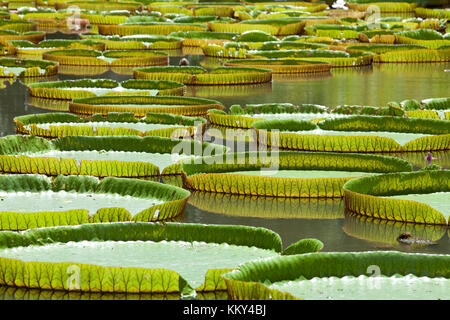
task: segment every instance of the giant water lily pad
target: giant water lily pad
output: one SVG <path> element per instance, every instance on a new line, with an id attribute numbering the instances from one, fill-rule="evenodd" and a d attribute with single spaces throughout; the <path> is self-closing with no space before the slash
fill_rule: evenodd
<path id="1" fill-rule="evenodd" d="M 427 205 L 438 211 L 443 213 L 448 218 L 450 215 L 450 192 L 434 192 L 432 193 L 420 194 L 416 194 L 412 193 L 412 194 L 403 195 L 385 196 L 385 198 L 394 199 L 406 200 L 419 202 Z"/>
<path id="2" fill-rule="evenodd" d="M 154 35 L 148 34 L 144 34 L 140 35 L 132 35 L 120 37 L 118 36 L 85 35 L 81 38 L 89 39 L 104 43 L 106 47 L 106 50 L 171 50 L 180 49 L 182 45 L 182 39 L 177 37 L 171 36 Z"/>
<path id="3" fill-rule="evenodd" d="M 45 32 L 39 31 L 28 31 L 22 32 L 16 31 L 9 29 L 2 29 L 0 26 L 0 41 L 2 42 L 18 40 L 29 41 L 36 43 L 45 39 Z"/>
<path id="4" fill-rule="evenodd" d="M 187 97 L 155 96 L 133 96 L 107 96 L 78 99 L 74 99 L 69 105 L 69 109 L 71 112 L 85 116 L 100 113 L 105 115 L 109 112 L 133 112 L 137 118 L 143 117 L 148 113 L 169 113 L 188 116 L 198 116 L 205 115 L 209 109 L 222 109 L 226 108 L 218 101 L 210 99 Z"/>
<path id="5" fill-rule="evenodd" d="M 9 78 L 18 77 L 46 77 L 56 75 L 58 71 L 58 64 L 51 61 L 43 60 L 22 59 L 12 58 L 0 58 L 0 77 L 5 77 Z"/>
<path id="6" fill-rule="evenodd" d="M 32 32 L 36 30 L 37 26 L 36 22 L 5 19 L 0 19 L 0 30 L 5 31 L 12 31 L 17 33 L 21 33 Z"/>
<path id="7" fill-rule="evenodd" d="M 248 45 L 234 42 L 227 42 L 222 45 L 220 45 L 213 43 L 209 43 L 201 47 L 202 53 L 207 57 L 211 57 L 224 59 L 245 59 L 247 55 Z"/>
<path id="8" fill-rule="evenodd" d="M 424 168 L 427 164 L 427 156 L 429 152 L 413 152 L 407 153 L 403 152 L 393 153 L 382 153 L 385 155 L 389 155 L 401 158 L 409 162 L 413 165 L 413 169 L 416 170 Z M 429 153 L 432 155 L 431 164 L 435 164 L 439 165 L 443 169 L 450 169 L 450 153 L 444 150 L 442 151 L 434 151 Z"/>
<path id="9" fill-rule="evenodd" d="M 12 46 L 16 48 L 17 54 L 23 56 L 41 56 L 43 52 L 51 51 L 56 49 L 73 48 L 85 48 L 99 50 L 103 51 L 105 49 L 105 45 L 101 42 L 89 40 L 78 40 L 59 39 L 55 40 L 43 40 L 36 44 L 30 41 L 26 40 L 13 40 L 9 42 Z"/>
<path id="10" fill-rule="evenodd" d="M 421 49 L 390 52 L 383 53 L 378 56 L 376 60 L 377 62 L 388 63 L 412 63 L 435 62 L 450 62 L 450 49 L 446 47 L 442 48 L 434 49 Z M 447 43 L 447 47 L 450 42 Z"/>
<path id="11" fill-rule="evenodd" d="M 405 161 L 396 158 L 371 155 L 294 152 L 275 152 L 267 153 L 250 152 L 229 154 L 185 160 L 182 164 L 184 186 L 189 189 L 200 191 L 241 195 L 302 198 L 343 197 L 343 184 L 353 178 L 383 172 L 411 171 L 411 165 Z"/>
<path id="12" fill-rule="evenodd" d="M 93 222 L 130 221 L 155 221 L 172 219 L 183 212 L 189 193 L 183 189 L 150 181 L 134 180 L 130 179 L 106 178 L 100 182 L 97 178 L 91 177 L 67 176 L 59 176 L 54 180 L 42 175 L 2 175 L 0 179 L 0 198 L 1 202 L 0 223 L 0 230 L 21 230 L 47 226 L 74 225 Z"/>
<path id="13" fill-rule="evenodd" d="M 448 150 L 450 146 L 450 129 L 446 120 L 424 119 L 416 119 L 381 116 L 353 116 L 325 120 L 320 122 L 315 126 L 307 125 L 306 121 L 286 120 L 265 120 L 252 123 L 252 127 L 256 128 L 259 133 L 260 142 L 286 149 L 343 152 L 380 152 Z"/>
<path id="14" fill-rule="evenodd" d="M 206 31 L 206 26 L 201 24 L 193 23 L 180 23 L 166 22 L 150 21 L 152 22 L 132 23 L 127 23 L 116 25 L 99 25 L 98 31 L 102 35 L 113 35 L 126 36 L 131 35 L 142 34 L 149 35 L 147 34 L 158 35 L 168 35 L 173 32 L 180 31 Z"/>
<path id="15" fill-rule="evenodd" d="M 406 300 L 410 299 L 431 300 L 440 300 L 444 298 L 450 286 L 450 280 L 443 278 L 418 277 L 413 275 L 394 275 L 390 277 L 384 276 L 380 276 L 375 279 L 368 276 L 363 275 L 356 277 L 354 276 L 314 278 L 310 280 L 282 281 L 271 284 L 269 288 L 290 293 L 295 296 L 301 296 L 308 300 L 389 300 Z"/>
<path id="16" fill-rule="evenodd" d="M 328 119 L 348 117 L 352 115 L 360 114 L 392 116 L 400 116 L 405 113 L 400 107 L 390 106 L 383 107 L 361 106 L 354 106 L 342 105 L 334 107 L 330 107 L 314 104 L 306 104 L 296 105 L 289 103 L 265 103 L 263 104 L 248 104 L 244 106 L 238 105 L 232 105 L 230 108 L 230 114 L 223 112 L 210 110 L 208 115 L 212 124 L 229 127 L 246 128 L 252 128 L 252 124 L 257 121 L 266 120 L 308 120 L 316 123 L 323 120 Z"/>
<path id="17" fill-rule="evenodd" d="M 195 152 L 218 154 L 225 152 L 226 148 L 222 146 L 185 139 L 175 139 L 153 136 L 142 137 L 134 136 L 93 137 L 79 136 L 68 136 L 49 141 L 43 138 L 32 136 L 12 135 L 0 139 L 0 165 L 2 173 L 37 173 L 49 175 L 63 174 L 68 175 L 90 175 L 100 177 L 114 176 L 119 177 L 142 177 L 157 176 L 161 174 L 179 174 L 181 170 L 180 160 L 195 156 Z"/>
<path id="18" fill-rule="evenodd" d="M 450 193 L 449 174 L 448 170 L 425 170 L 416 172 L 384 174 L 372 177 L 366 177 L 349 182 L 344 185 L 345 195 L 345 204 L 347 209 L 355 213 L 389 220 L 431 224 L 441 224 L 446 225 L 449 218 L 450 212 L 448 205 L 450 198 Z"/>
<path id="19" fill-rule="evenodd" d="M 194 135 L 195 129 L 201 130 L 206 121 L 204 118 L 196 117 L 187 117 L 178 115 L 149 113 L 146 117 L 138 120 L 130 113 L 109 113 L 104 117 L 98 114 L 91 117 L 81 117 L 68 113 L 47 113 L 43 114 L 32 114 L 13 118 L 16 125 L 16 132 L 22 134 L 29 134 L 49 138 L 57 138 L 65 136 L 119 136 L 128 135 L 151 136 L 159 136 L 173 138 L 185 137 Z"/>
<path id="20" fill-rule="evenodd" d="M 190 67 L 182 67 L 171 66 L 167 67 L 152 67 L 136 68 L 133 76 L 137 79 L 158 80 L 171 80 L 183 83 L 187 85 L 226 85 L 249 84 L 255 84 L 269 82 L 272 80 L 272 72 L 270 69 L 243 67 L 221 67 L 210 70 L 209 71 L 201 67 L 196 66 Z"/>
<path id="21" fill-rule="evenodd" d="M 31 96 L 28 99 L 27 103 L 28 105 L 42 110 L 61 111 L 69 111 L 69 100 L 60 100 L 43 98 L 39 98 Z M 54 80 L 56 79 L 51 79 Z"/>
<path id="22" fill-rule="evenodd" d="M 54 50 L 43 53 L 43 59 L 55 61 L 62 65 L 93 66 L 135 67 L 140 66 L 153 66 L 168 65 L 169 59 L 168 54 L 164 52 L 152 51 L 147 50 L 143 51 L 129 50 L 116 50 L 100 52 L 100 51 L 85 49 L 65 49 L 61 50 Z"/>
<path id="23" fill-rule="evenodd" d="M 331 68 L 350 67 L 354 67 L 368 65 L 372 64 L 374 55 L 369 52 L 361 52 L 357 51 L 348 53 L 344 51 L 320 49 L 291 49 L 289 50 L 256 50 L 248 51 L 247 58 L 256 59 L 266 58 L 273 59 L 305 59 L 313 61 L 321 61 L 331 63 Z"/>
<path id="24" fill-rule="evenodd" d="M 332 299 L 347 300 L 362 299 L 379 300 L 430 299 L 443 299 L 450 288 L 450 257 L 445 255 L 400 253 L 395 251 L 383 252 L 316 253 L 283 257 L 277 257 L 260 261 L 249 262 L 240 266 L 239 270 L 228 273 L 224 275 L 230 299 Z"/>
<path id="25" fill-rule="evenodd" d="M 81 80 L 71 80 L 31 83 L 27 86 L 31 96 L 43 98 L 69 100 L 77 98 L 82 98 L 106 95 L 143 95 L 147 94 L 153 96 L 157 95 L 172 96 L 170 95 L 183 96 L 186 87 L 180 83 L 172 81 L 133 80 L 128 80 L 121 82 L 105 79 L 83 79 Z"/>
<path id="26" fill-rule="evenodd" d="M 146 223 L 113 223 L 109 224 L 94 224 L 71 227 L 42 228 L 25 232 L 20 234 L 9 232 L 0 233 L 0 284 L 41 289 L 91 291 L 97 292 L 158 293 L 192 293 L 193 289 L 204 291 L 225 290 L 225 285 L 220 275 L 237 267 L 243 262 L 251 260 L 279 256 L 281 252 L 281 240 L 278 234 L 266 229 L 241 226 L 187 224 L 168 223 L 164 224 Z M 294 254 L 298 252 L 309 252 L 321 249 L 320 243 L 315 239 L 300 241 L 290 250 Z M 23 275 L 9 272 L 19 264 L 26 270 Z M 52 273 L 44 277 L 41 273 L 44 269 Z"/>

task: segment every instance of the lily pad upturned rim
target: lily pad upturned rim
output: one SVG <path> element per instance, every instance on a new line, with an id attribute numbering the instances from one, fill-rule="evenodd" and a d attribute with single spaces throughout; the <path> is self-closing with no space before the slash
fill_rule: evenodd
<path id="1" fill-rule="evenodd" d="M 56 75 L 58 71 L 58 63 L 53 61 L 45 60 L 28 59 L 18 58 L 2 57 L 0 60 L 0 68 L 7 67 L 23 67 L 26 69 L 18 75 L 1 75 L 0 78 L 3 77 L 46 77 Z M 45 72 L 41 72 L 42 69 Z"/>
<path id="2" fill-rule="evenodd" d="M 190 117 L 165 113 L 148 113 L 145 118 L 140 119 L 136 119 L 133 113 L 109 113 L 104 116 L 100 114 L 96 114 L 89 117 L 81 117 L 74 114 L 53 112 L 54 113 L 32 114 L 15 117 L 13 120 L 16 126 L 16 133 L 21 134 L 29 134 L 41 137 L 50 138 L 59 138 L 63 136 L 90 136 L 127 135 L 173 137 L 180 137 L 193 136 L 196 124 L 201 125 L 201 131 L 206 124 L 206 119 L 199 117 Z M 163 124 L 172 125 L 171 127 L 165 128 L 144 130 L 121 128 L 112 129 L 107 127 L 103 127 L 96 131 L 93 126 L 88 125 L 90 122 L 122 123 Z M 49 129 L 40 128 L 38 124 L 49 124 Z M 69 123 L 78 123 L 82 126 L 71 125 Z"/>
<path id="3" fill-rule="evenodd" d="M 275 257 L 261 261 L 252 261 L 242 264 L 239 269 L 223 275 L 227 285 L 229 297 L 234 300 L 247 299 L 255 299 L 259 300 L 270 299 L 300 299 L 306 297 L 297 297 L 289 293 L 268 288 L 267 284 L 276 282 L 289 280 L 293 281 L 302 277 L 309 279 L 316 277 L 337 277 L 366 275 L 369 267 L 375 265 L 379 267 L 382 275 L 391 276 L 398 274 L 404 275 L 411 274 L 421 276 L 450 278 L 450 272 L 448 266 L 450 262 L 450 255 L 407 253 L 392 251 L 372 251 L 370 252 L 322 252 L 299 255 Z M 336 266 L 330 269 L 330 264 Z"/>
<path id="4" fill-rule="evenodd" d="M 81 79 L 77 80 L 64 80 L 45 82 L 40 82 L 27 84 L 31 96 L 34 96 L 44 98 L 70 100 L 74 99 L 95 96 L 101 96 L 90 90 L 92 88 L 98 88 L 113 89 L 122 86 L 123 88 L 136 90 L 133 95 L 139 94 L 139 90 L 145 91 L 148 90 L 158 90 L 157 95 L 178 96 L 184 95 L 187 87 L 183 84 L 175 81 L 167 80 L 145 80 L 131 79 L 120 82 L 108 79 Z M 113 91 L 105 95 L 121 95 L 121 91 Z M 78 88 L 75 90 L 65 90 L 71 88 Z"/>
<path id="5" fill-rule="evenodd" d="M 341 198 L 345 195 L 342 187 L 347 181 L 359 177 L 357 172 L 354 177 L 335 178 L 331 177 L 307 178 L 274 177 L 264 174 L 263 170 L 322 170 L 378 173 L 411 171 L 413 166 L 408 162 L 397 158 L 374 155 L 349 153 L 306 152 L 282 152 L 270 152 L 261 154 L 257 152 L 231 153 L 185 160 L 181 161 L 183 185 L 186 189 L 204 192 L 259 196 L 290 198 Z M 239 171 L 261 171 L 261 175 L 253 175 L 239 174 Z"/>
<path id="6" fill-rule="evenodd" d="M 168 113 L 179 114 L 189 116 L 206 115 L 208 109 L 218 109 L 223 110 L 226 108 L 219 101 L 205 98 L 170 96 L 153 96 L 129 95 L 127 96 L 106 96 L 78 99 L 74 99 L 69 104 L 70 111 L 77 114 L 90 115 L 97 113 L 105 114 L 109 112 L 134 112 L 136 117 L 144 117 L 148 112 L 159 113 Z M 145 106 L 149 104 L 150 108 L 135 108 L 121 107 L 121 105 L 131 103 Z M 151 104 L 165 105 L 164 107 L 152 108 Z M 174 105 L 183 107 L 170 107 Z"/>
<path id="7" fill-rule="evenodd" d="M 123 222 L 117 223 L 100 224 L 96 223 L 77 226 L 65 226 L 49 228 L 41 228 L 18 233 L 5 231 L 0 234 L 0 248 L 10 248 L 33 245 L 39 246 L 56 242 L 83 241 L 158 241 L 198 241 L 210 243 L 226 243 L 234 245 L 252 246 L 281 253 L 281 240 L 278 234 L 268 229 L 245 226 L 190 224 L 170 223 L 162 224 L 158 223 Z M 55 282 L 44 277 L 39 281 L 33 278 L 29 281 L 17 274 L 0 272 L 0 283 L 4 285 L 10 285 L 22 287 L 70 291 L 69 282 L 70 273 L 66 272 L 68 267 L 75 266 L 81 269 L 80 291 L 121 292 L 140 293 L 163 292 L 189 294 L 195 289 L 202 291 L 224 290 L 225 286 L 220 274 L 231 270 L 229 269 L 211 269 L 207 271 L 204 285 L 198 288 L 192 288 L 183 277 L 176 272 L 166 269 L 135 268 L 106 267 L 77 263 L 66 262 L 58 263 L 46 262 L 42 263 L 28 262 L 0 257 L 1 270 L 5 272 L 10 268 L 15 268 L 18 264 L 25 268 L 29 268 L 38 273 L 51 269 Z M 145 284 L 141 281 L 143 276 L 150 279 Z M 116 280 L 112 285 L 111 276 Z M 154 286 L 150 280 L 154 280 Z"/>
<path id="8" fill-rule="evenodd" d="M 134 161 L 98 160 L 83 160 L 78 163 L 74 158 L 40 157 L 32 157 L 20 154 L 55 150 L 64 151 L 114 151 L 160 153 L 174 154 L 174 152 L 191 156 L 200 150 L 202 153 L 206 150 L 212 154 L 220 154 L 228 152 L 228 147 L 191 139 L 175 139 L 166 137 L 152 136 L 65 136 L 49 141 L 45 138 L 29 135 L 11 135 L 0 138 L 0 154 L 1 172 L 6 173 L 39 173 L 53 176 L 61 174 L 70 175 L 88 175 L 102 177 L 114 176 L 119 177 L 142 177 L 181 174 L 181 163 L 179 162 L 170 165 L 162 170 L 151 162 Z"/>
<path id="9" fill-rule="evenodd" d="M 376 176 L 359 178 L 352 181 L 348 181 L 343 187 L 346 208 L 353 213 L 379 218 L 396 221 L 430 224 L 436 224 L 447 225 L 448 222 L 443 214 L 439 211 L 424 203 L 412 200 L 406 200 L 391 198 L 385 198 L 382 196 L 387 196 L 413 194 L 424 194 L 450 191 L 450 186 L 448 183 L 450 175 L 450 171 L 446 170 L 421 170 L 423 171 L 392 173 L 388 173 Z"/>
<path id="10" fill-rule="evenodd" d="M 271 145 L 271 130 L 282 130 L 278 133 L 279 141 L 279 148 L 307 150 L 343 152 L 363 152 L 367 153 L 378 152 L 419 151 L 429 151 L 448 150 L 450 146 L 450 137 L 448 121 L 444 120 L 385 116 L 370 116 L 357 115 L 347 117 L 328 119 L 317 123 L 320 128 L 326 130 L 349 131 L 377 131 L 410 133 L 425 134 L 425 136 L 409 141 L 402 145 L 392 138 L 366 135 L 362 133 L 358 136 L 344 135 L 327 135 L 325 130 L 323 135 L 313 134 L 300 134 L 292 131 L 304 131 L 300 125 L 303 121 L 293 119 L 281 120 L 260 120 L 251 123 L 251 127 L 257 130 L 258 139 L 266 139 L 267 144 Z M 361 127 L 362 122 L 368 125 L 365 127 Z"/>
<path id="11" fill-rule="evenodd" d="M 88 176 L 58 175 L 55 179 L 39 174 L 12 174 L 0 176 L 0 190 L 8 192 L 45 192 L 50 191 L 57 192 L 61 191 L 83 193 L 117 194 L 123 196 L 128 196 L 146 199 L 150 197 L 163 201 L 163 203 L 152 205 L 132 216 L 126 207 L 102 207 L 90 216 L 87 208 L 80 208 L 68 210 L 63 209 L 47 212 L 32 209 L 26 212 L 2 211 L 0 217 L 0 230 L 23 230 L 50 226 L 73 225 L 80 225 L 89 223 L 123 221 L 159 221 L 172 219 L 182 213 L 191 193 L 181 188 L 157 182 L 143 180 L 124 178 L 108 177 L 100 181 L 97 177 Z"/>

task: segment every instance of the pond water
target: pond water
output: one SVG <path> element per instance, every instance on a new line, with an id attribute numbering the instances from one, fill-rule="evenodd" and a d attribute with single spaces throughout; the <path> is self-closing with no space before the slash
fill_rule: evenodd
<path id="1" fill-rule="evenodd" d="M 222 224 L 236 224 L 268 228 L 280 234 L 284 248 L 302 238 L 318 238 L 324 243 L 324 251 L 400 250 L 398 251 L 450 254 L 450 243 L 447 226 L 429 226 L 399 223 L 394 224 L 367 218 L 353 217 L 345 213 L 342 200 L 325 201 L 321 200 L 306 201 L 287 199 L 238 198 L 228 195 L 196 194 L 191 197 L 184 213 L 177 221 L 189 223 Z M 330 73 L 322 75 L 281 76 L 276 74 L 272 83 L 259 85 L 210 87 L 189 87 L 187 92 L 189 96 L 207 97 L 221 101 L 227 108 L 234 104 L 281 102 L 298 104 L 311 103 L 332 106 L 343 104 L 352 104 L 380 106 L 390 101 L 401 101 L 407 99 L 415 99 L 420 100 L 433 97 L 445 97 L 450 96 L 450 63 L 437 64 L 381 64 L 360 68 L 332 69 Z M 0 137 L 15 133 L 13 118 L 23 114 L 52 112 L 51 110 L 30 106 L 26 87 L 22 80 L 13 81 L 5 80 L 0 88 Z M 46 81 L 88 78 L 104 78 L 121 81 L 133 78 L 130 70 L 101 70 L 97 73 L 87 68 L 84 76 L 80 69 L 78 75 L 64 74 Z M 418 237 L 430 239 L 438 244 L 431 246 L 411 246 L 399 244 L 395 239 L 399 234 L 407 231 Z M 218 66 L 219 61 L 196 54 L 184 55 L 192 64 L 210 68 Z M 411 161 L 416 170 L 426 165 L 425 153 L 405 153 L 394 155 Z M 432 154 L 438 159 L 433 162 L 446 169 L 450 169 L 450 153 L 446 151 Z M 177 65 L 184 52 L 175 52 L 170 59 L 171 65 Z"/>

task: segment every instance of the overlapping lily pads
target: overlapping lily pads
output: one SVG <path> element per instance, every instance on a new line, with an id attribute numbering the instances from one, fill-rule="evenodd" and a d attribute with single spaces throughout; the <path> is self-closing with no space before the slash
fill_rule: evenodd
<path id="1" fill-rule="evenodd" d="M 240 263 L 257 259 L 279 256 L 282 251 L 281 239 L 277 234 L 267 229 L 241 226 L 163 223 L 127 223 L 94 224 L 71 227 L 42 228 L 21 233 L 4 232 L 0 234 L 0 284 L 10 286 L 68 291 L 126 293 L 169 293 L 194 294 L 194 290 L 201 291 L 214 291 L 227 289 L 221 275 L 236 268 Z M 313 239 L 305 239 L 285 249 L 286 255 L 321 250 L 323 245 L 320 241 Z M 14 272 L 20 267 L 25 273 Z"/>
<path id="2" fill-rule="evenodd" d="M 0 12 L 0 56 L 14 56 L 33 52 L 52 60 L 48 66 L 44 60 L 0 60 L 0 73 L 11 80 L 21 76 L 31 95 L 25 101 L 27 106 L 73 112 L 26 115 L 14 118 L 18 135 L 0 138 L 0 230 L 0 252 L 0 297 L 100 299 L 136 298 L 177 299 L 197 292 L 213 299 L 438 299 L 446 298 L 450 285 L 449 256 L 429 254 L 439 251 L 449 223 L 449 189 L 447 168 L 449 144 L 450 97 L 423 99 L 423 91 L 380 106 L 342 104 L 328 107 L 307 102 L 249 104 L 248 97 L 259 93 L 261 103 L 272 89 L 272 79 L 278 87 L 287 81 L 296 82 L 299 90 L 305 82 L 343 76 L 342 66 L 359 73 L 408 71 L 410 76 L 422 77 L 417 63 L 450 62 L 449 12 L 427 7 L 445 4 L 445 0 L 347 0 L 343 10 L 326 3 L 259 0 L 236 2 L 149 1 L 49 0 L 10 0 Z M 372 249 L 396 249 L 428 254 L 407 254 L 396 252 L 320 253 L 324 244 L 316 239 L 302 239 L 284 250 L 279 235 L 267 229 L 241 226 L 178 224 L 188 199 L 192 209 L 228 220 L 279 219 L 282 225 L 300 219 L 340 219 L 348 240 Z M 46 32 L 81 33 L 81 40 L 44 40 Z M 199 97 L 227 97 L 224 103 Z M 195 132 L 218 144 L 204 143 Z M 185 116 L 209 116 L 209 130 L 204 119 Z M 231 100 L 241 97 L 240 105 L 229 105 Z M 82 79 L 57 81 L 57 73 L 68 79 Z M 119 82 L 133 74 L 136 79 Z M 102 79 L 111 77 L 114 72 L 117 81 Z"/>

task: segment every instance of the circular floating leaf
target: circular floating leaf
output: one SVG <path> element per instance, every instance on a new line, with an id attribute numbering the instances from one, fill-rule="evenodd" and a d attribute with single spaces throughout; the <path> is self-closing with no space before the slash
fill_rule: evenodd
<path id="1" fill-rule="evenodd" d="M 3 77 L 11 78 L 16 77 L 47 77 L 56 75 L 58 72 L 58 64 L 54 62 L 45 60 L 22 59 L 14 58 L 0 58 L 0 78 Z"/>
<path id="2" fill-rule="evenodd" d="M 76 227 L 60 227 L 31 230 L 20 234 L 9 232 L 0 233 L 0 284 L 33 288 L 89 292 L 166 293 L 191 293 L 194 288 L 204 291 L 224 290 L 226 287 L 220 275 L 237 267 L 240 263 L 255 259 L 278 256 L 281 249 L 281 239 L 277 234 L 267 229 L 241 226 L 185 224 L 169 223 L 164 224 L 144 223 L 123 223 L 117 223 L 84 225 Z M 36 277 L 26 279 L 26 275 L 9 272 L 17 266 L 26 269 Z M 50 277 L 39 277 L 45 270 L 52 273 Z"/>
<path id="3" fill-rule="evenodd" d="M 226 108 L 218 101 L 209 99 L 188 97 L 152 96 L 105 96 L 101 97 L 96 97 L 80 99 L 75 99 L 68 105 L 71 112 L 85 116 L 92 115 L 98 113 L 105 115 L 110 112 L 133 112 L 136 118 L 141 118 L 150 113 L 168 113 L 187 116 L 198 116 L 205 115 L 209 109 L 222 109 Z"/>
<path id="4" fill-rule="evenodd" d="M 422 298 L 423 290 L 413 291 L 412 287 L 416 287 L 426 283 L 435 283 L 437 287 L 426 289 L 434 293 L 433 298 L 441 297 L 448 286 L 450 272 L 448 267 L 450 260 L 449 255 L 415 254 L 396 252 L 376 252 L 316 253 L 300 255 L 277 257 L 261 261 L 247 262 L 240 266 L 239 270 L 228 273 L 224 275 L 229 297 L 234 300 L 249 299 L 263 300 L 268 299 L 330 299 L 354 299 L 360 297 L 367 299 L 402 299 L 411 298 L 411 292 L 416 292 L 415 298 Z M 323 290 L 323 286 L 333 287 L 337 284 L 347 284 L 353 289 L 343 290 L 344 294 L 327 290 Z M 322 293 L 326 292 L 327 297 L 314 294 L 319 288 Z M 345 295 L 349 290 L 357 290 L 353 294 Z M 379 274 L 372 275 L 377 270 Z"/>
<path id="5" fill-rule="evenodd" d="M 209 71 L 201 67 L 175 67 L 170 67 L 136 68 L 134 72 L 134 78 L 138 79 L 157 80 L 170 80 L 180 82 L 189 85 L 221 85 L 252 84 L 270 82 L 272 79 L 272 71 L 269 69 L 264 69 L 245 67 L 221 67 L 213 69 Z"/>
<path id="6" fill-rule="evenodd" d="M 243 153 L 225 154 L 221 156 L 198 158 L 194 160 L 186 160 L 182 162 L 183 182 L 185 187 L 192 190 L 208 192 L 258 196 L 287 197 L 299 198 L 304 197 L 314 198 L 321 197 L 343 197 L 342 187 L 345 182 L 351 179 L 367 173 L 401 171 L 411 171 L 410 163 L 395 158 L 370 155 L 297 152 L 275 152 L 267 153 L 249 152 Z"/>
<path id="7" fill-rule="evenodd" d="M 365 116 L 353 116 L 325 120 L 318 123 L 320 130 L 310 131 L 293 131 L 288 128 L 302 127 L 300 124 L 295 125 L 296 120 L 280 120 L 276 121 L 266 120 L 253 122 L 252 127 L 256 128 L 261 143 L 286 149 L 343 152 L 366 152 L 424 151 L 445 150 L 449 149 L 450 139 L 448 123 L 444 120 L 403 118 L 382 116 L 377 117 Z M 275 133 L 272 138 L 272 129 Z"/>
<path id="8" fill-rule="evenodd" d="M 179 174 L 181 170 L 180 160 L 191 157 L 197 152 L 207 152 L 211 154 L 219 154 L 227 151 L 225 147 L 208 143 L 202 143 L 196 140 L 186 139 L 175 139 L 153 136 L 140 137 L 136 136 L 107 136 L 103 137 L 87 136 L 66 136 L 50 141 L 40 137 L 15 135 L 17 136 L 8 136 L 0 139 L 0 171 L 6 173 L 38 173 L 52 176 L 60 174 L 71 175 L 88 175 L 100 177 L 114 176 L 119 177 L 145 177 L 169 174 Z"/>
<path id="9" fill-rule="evenodd" d="M 186 88 L 183 84 L 172 81 L 140 80 L 127 80 L 120 83 L 113 80 L 101 79 L 83 79 L 81 80 L 69 80 L 46 82 L 41 82 L 28 84 L 28 88 L 31 96 L 43 98 L 70 100 L 78 98 L 84 98 L 105 95 L 138 95 L 142 94 L 171 96 L 176 95 L 183 96 Z"/>
<path id="10" fill-rule="evenodd" d="M 54 50 L 43 53 L 43 59 L 55 61 L 62 65 L 91 66 L 102 66 L 125 67 L 149 66 L 162 65 L 168 65 L 169 61 L 168 54 L 164 52 L 150 51 L 145 50 L 141 51 L 131 50 L 117 50 L 101 52 L 87 49 L 66 49 L 62 50 Z"/>
<path id="11" fill-rule="evenodd" d="M 101 181 L 92 177 L 64 176 L 59 176 L 53 181 L 45 176 L 35 175 L 5 175 L 0 177 L 0 195 L 2 202 L 2 210 L 0 214 L 0 230 L 22 230 L 50 226 L 74 225 L 92 222 L 137 221 L 157 221 L 170 219 L 182 213 L 187 200 L 190 194 L 185 190 L 156 182 L 108 177 Z M 40 203 L 37 208 L 36 203 Z"/>
<path id="12" fill-rule="evenodd" d="M 431 224 L 447 224 L 448 216 L 450 212 L 448 209 L 448 201 L 450 187 L 449 180 L 449 172 L 446 170 L 423 170 L 423 171 L 404 173 L 394 173 L 362 178 L 350 181 L 344 185 L 344 196 L 346 208 L 352 212 L 363 215 L 384 219 L 398 221 Z M 410 194 L 418 195 L 415 197 L 406 196 Z M 414 198 L 419 200 L 414 202 Z"/>

